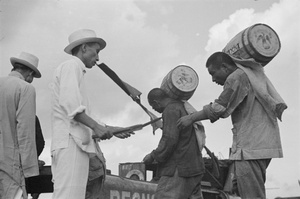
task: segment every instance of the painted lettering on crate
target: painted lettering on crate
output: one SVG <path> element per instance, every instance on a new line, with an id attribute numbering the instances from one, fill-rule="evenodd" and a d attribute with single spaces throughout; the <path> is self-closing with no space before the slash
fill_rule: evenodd
<path id="1" fill-rule="evenodd" d="M 154 199 L 154 194 L 145 193 L 133 192 L 133 193 L 129 191 L 122 191 L 114 190 L 110 190 L 110 199 Z"/>

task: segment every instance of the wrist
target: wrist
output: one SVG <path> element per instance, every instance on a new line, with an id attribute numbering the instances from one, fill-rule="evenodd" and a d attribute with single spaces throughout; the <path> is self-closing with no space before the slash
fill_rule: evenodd
<path id="1" fill-rule="evenodd" d="M 190 119 L 192 122 L 193 123 L 197 121 L 197 112 L 193 112 L 195 113 L 190 114 Z"/>

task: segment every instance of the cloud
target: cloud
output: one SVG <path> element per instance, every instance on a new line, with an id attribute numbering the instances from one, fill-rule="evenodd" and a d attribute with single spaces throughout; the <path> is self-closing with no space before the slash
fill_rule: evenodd
<path id="1" fill-rule="evenodd" d="M 222 50 L 230 39 L 236 34 L 246 27 L 250 26 L 253 22 L 252 22 L 254 10 L 252 9 L 241 9 L 230 15 L 228 19 L 223 20 L 222 22 L 215 25 L 209 30 L 209 39 L 205 48 L 206 51 L 210 53 L 213 52 Z"/>

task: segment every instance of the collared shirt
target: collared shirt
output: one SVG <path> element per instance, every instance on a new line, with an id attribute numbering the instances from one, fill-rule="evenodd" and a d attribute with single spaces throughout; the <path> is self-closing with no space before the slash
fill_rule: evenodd
<path id="1" fill-rule="evenodd" d="M 162 115 L 163 119 L 163 133 L 158 146 L 151 154 L 158 163 L 158 171 L 159 175 L 168 176 L 173 176 L 177 167 L 178 171 L 178 175 L 182 177 L 189 177 L 198 175 L 204 172 L 204 164 L 201 153 L 199 149 L 194 128 L 191 126 L 181 130 L 178 129 L 176 124 L 179 118 L 183 116 L 187 115 L 187 113 L 182 102 L 175 100 L 168 104 L 164 111 Z"/>
<path id="2" fill-rule="evenodd" d="M 67 61 L 63 63 L 55 70 L 53 82 L 51 86 L 52 88 L 52 141 L 51 150 L 68 147 L 69 135 L 71 135 L 79 147 L 81 147 L 85 152 L 95 153 L 95 144 L 92 139 L 92 133 L 91 129 L 84 125 L 74 120 L 74 117 L 79 113 L 84 112 L 88 115 L 90 114 L 90 110 L 88 98 L 86 92 L 84 74 L 86 73 L 85 66 L 82 61 L 78 58 L 74 56 L 73 59 Z"/>
<path id="3" fill-rule="evenodd" d="M 214 103 L 204 106 L 204 110 L 212 122 L 214 122 L 220 118 L 225 118 L 231 115 L 233 126 L 232 133 L 233 131 L 233 142 L 231 152 L 230 159 L 239 160 L 274 158 L 278 158 L 283 157 L 278 124 L 277 120 L 268 114 L 256 97 L 252 87 L 247 76 L 243 70 L 238 69 L 229 75 L 224 85 L 223 91 L 219 97 Z"/>
<path id="4" fill-rule="evenodd" d="M 0 170 L 5 171 L 15 182 L 20 183 L 21 181 L 20 170 L 22 169 L 25 177 L 35 176 L 39 174 L 35 138 L 35 124 L 36 102 L 36 95 L 35 88 L 30 84 L 25 81 L 23 76 L 19 72 L 13 71 L 6 77 L 1 77 L 0 80 L 0 149 Z"/>

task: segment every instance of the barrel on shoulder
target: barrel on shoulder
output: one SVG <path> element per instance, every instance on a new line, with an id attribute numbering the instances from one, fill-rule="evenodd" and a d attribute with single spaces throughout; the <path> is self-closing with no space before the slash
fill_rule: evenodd
<path id="1" fill-rule="evenodd" d="M 190 67 L 186 65 L 179 65 L 172 70 L 167 74 L 163 80 L 160 88 L 164 90 L 171 98 L 176 99 L 183 100 L 187 100 L 191 98 L 198 85 L 199 80 L 198 77 L 197 73 Z"/>
<path id="2" fill-rule="evenodd" d="M 246 59 L 253 58 L 256 62 L 260 63 L 264 66 L 270 62 L 280 51 L 281 45 L 279 38 L 276 32 L 268 25 L 259 23 L 260 24 L 255 24 L 247 28 L 240 32 L 233 38 L 229 42 L 222 51 L 234 57 L 242 59 Z"/>

